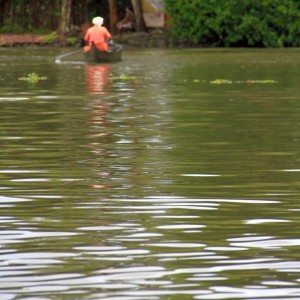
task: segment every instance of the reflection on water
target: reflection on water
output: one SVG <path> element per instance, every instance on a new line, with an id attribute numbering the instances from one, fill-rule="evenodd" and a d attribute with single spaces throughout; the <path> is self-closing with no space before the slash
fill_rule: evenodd
<path id="1" fill-rule="evenodd" d="M 105 157 L 107 152 L 102 141 L 104 137 L 108 138 L 110 135 L 106 130 L 110 125 L 109 117 L 111 105 L 109 101 L 109 86 L 110 66 L 109 64 L 97 65 L 89 65 L 85 65 L 86 82 L 88 93 L 92 95 L 100 95 L 92 99 L 88 105 L 88 108 L 91 112 L 91 116 L 88 124 L 94 131 L 88 136 L 91 140 L 89 145 L 91 153 L 96 157 Z M 98 177 L 99 177 L 95 183 L 91 184 L 91 187 L 97 189 L 106 189 L 110 187 L 110 185 L 103 182 L 106 178 L 110 178 L 111 172 L 101 170 L 103 171 L 97 172 Z M 102 140 L 98 141 L 99 137 Z"/>
<path id="2" fill-rule="evenodd" d="M 85 68 L 86 80 L 87 88 L 89 93 L 94 94 L 104 92 L 105 88 L 108 84 L 108 79 L 110 72 L 110 65 L 106 64 L 100 65 L 91 65 L 87 64 L 83 67 Z"/>
<path id="3" fill-rule="evenodd" d="M 125 52 L 123 62 L 110 65 L 55 65 L 53 60 L 60 50 L 46 49 L 0 49 L 0 209 L 0 277 L 1 299 L 284 299 L 300 299 L 299 226 L 299 86 L 299 50 L 170 50 Z M 47 80 L 32 84 L 17 79 L 33 71 Z"/>

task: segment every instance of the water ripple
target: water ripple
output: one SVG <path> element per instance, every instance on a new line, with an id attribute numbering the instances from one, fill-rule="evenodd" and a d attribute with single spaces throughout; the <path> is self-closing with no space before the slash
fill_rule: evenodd
<path id="1" fill-rule="evenodd" d="M 284 248 L 292 246 L 300 246 L 300 239 L 278 239 L 275 238 L 271 239 L 267 239 L 258 241 L 240 242 L 235 242 L 235 239 L 229 239 L 230 242 L 231 240 L 231 245 L 233 246 L 242 247 L 253 248 L 272 249 L 277 249 Z"/>
<path id="2" fill-rule="evenodd" d="M 1 78 L 0 117 L 0 208 L 0 300 L 27 299 L 43 300 L 58 299 L 154 300 L 161 299 L 300 299 L 299 229 L 298 154 L 298 87 L 296 82 L 299 60 L 299 50 L 204 50 L 200 49 L 124 51 L 124 61 L 112 65 L 92 66 L 54 65 L 57 49 L 0 49 Z M 201 84 L 221 77 L 236 82 L 254 80 L 258 76 L 279 82 L 276 86 L 209 85 Z M 18 81 L 21 72 L 27 73 L 33 69 L 41 76 L 49 78 L 34 85 Z M 117 74 L 125 74 L 126 80 Z"/>

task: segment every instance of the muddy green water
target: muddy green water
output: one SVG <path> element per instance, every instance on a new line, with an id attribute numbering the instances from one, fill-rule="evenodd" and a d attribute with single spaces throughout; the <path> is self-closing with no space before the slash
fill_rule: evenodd
<path id="1" fill-rule="evenodd" d="M 0 48 L 0 300 L 21 299 L 47 300 L 52 299 L 177 299 L 300 299 L 300 217 L 300 97 L 300 49 L 206 50 L 201 49 L 125 51 L 122 62 L 109 65 L 86 65 L 81 62 L 81 56 L 69 57 L 68 63 L 54 64 L 55 57 L 75 49 L 23 49 Z M 34 73 L 43 78 L 35 82 L 19 79 Z"/>

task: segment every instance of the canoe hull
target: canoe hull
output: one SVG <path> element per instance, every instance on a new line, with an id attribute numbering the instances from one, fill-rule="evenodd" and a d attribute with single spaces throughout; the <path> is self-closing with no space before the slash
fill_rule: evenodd
<path id="1" fill-rule="evenodd" d="M 111 63 L 121 61 L 122 57 L 122 46 L 118 44 L 114 44 L 112 48 L 111 46 L 109 52 L 100 51 L 94 46 L 93 45 L 92 50 L 84 54 L 85 61 L 89 63 Z"/>

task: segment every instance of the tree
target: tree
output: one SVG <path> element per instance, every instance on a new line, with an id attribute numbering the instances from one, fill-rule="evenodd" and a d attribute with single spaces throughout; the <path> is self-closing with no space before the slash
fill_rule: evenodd
<path id="1" fill-rule="evenodd" d="M 61 18 L 57 32 L 60 34 L 66 35 L 67 34 L 70 32 L 71 22 L 72 4 L 72 0 L 62 0 L 61 9 Z"/>
<path id="2" fill-rule="evenodd" d="M 117 20 L 117 1 L 115 0 L 109 0 L 109 8 L 110 24 L 110 29 L 112 33 L 115 33 L 116 26 Z"/>
<path id="3" fill-rule="evenodd" d="M 141 0 L 131 0 L 131 1 L 136 18 L 136 28 L 137 32 L 140 32 L 145 31 L 145 25 L 143 17 L 143 12 Z"/>

